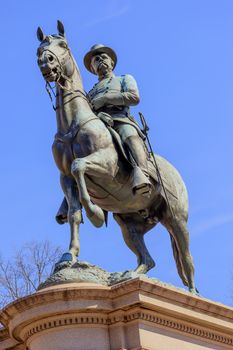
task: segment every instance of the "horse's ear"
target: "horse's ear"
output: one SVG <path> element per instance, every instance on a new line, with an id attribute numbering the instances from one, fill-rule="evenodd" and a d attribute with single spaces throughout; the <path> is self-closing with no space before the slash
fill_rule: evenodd
<path id="1" fill-rule="evenodd" d="M 38 40 L 42 42 L 45 38 L 45 36 L 41 28 L 42 27 L 38 27 L 37 32 L 37 36 Z"/>
<path id="2" fill-rule="evenodd" d="M 57 22 L 57 27 L 59 35 L 63 36 L 64 37 L 65 36 L 65 32 L 63 23 L 59 20 Z"/>

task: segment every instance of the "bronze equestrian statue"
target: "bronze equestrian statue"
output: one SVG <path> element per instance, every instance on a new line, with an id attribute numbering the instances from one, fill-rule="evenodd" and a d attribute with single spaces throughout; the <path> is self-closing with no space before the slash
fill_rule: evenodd
<path id="1" fill-rule="evenodd" d="M 170 163 L 156 154 L 156 165 L 152 155 L 147 149 L 141 138 L 141 132 L 138 126 L 131 118 L 129 112 L 129 106 L 138 103 L 139 99 L 135 80 L 130 76 L 115 77 L 112 71 L 116 64 L 116 56 L 113 50 L 101 45 L 95 46 L 85 57 L 85 64 L 87 68 L 99 77 L 99 82 L 87 96 L 84 90 L 79 70 L 66 41 L 63 24 L 58 20 L 58 34 L 45 36 L 40 26 L 37 31 L 37 36 L 40 42 L 37 52 L 38 64 L 47 86 L 54 81 L 56 85 L 56 105 L 57 133 L 52 147 L 54 158 L 60 172 L 60 179 L 65 198 L 62 204 L 57 218 L 60 223 L 67 221 L 70 225 L 71 235 L 69 252 L 63 255 L 61 262 L 71 264 L 75 262 L 79 253 L 79 227 L 82 222 L 81 207 L 85 209 L 87 216 L 94 226 L 101 227 L 105 222 L 107 212 L 112 212 L 115 220 L 120 225 L 125 243 L 137 255 L 138 265 L 135 271 L 141 274 L 147 272 L 156 265 L 147 249 L 144 240 L 144 234 L 150 230 L 159 222 L 164 225 L 170 234 L 174 256 L 180 278 L 192 293 L 196 293 L 193 262 L 189 249 L 189 233 L 187 228 L 188 208 L 188 200 L 186 187 L 177 171 Z M 160 187 L 161 179 L 164 185 Z"/>

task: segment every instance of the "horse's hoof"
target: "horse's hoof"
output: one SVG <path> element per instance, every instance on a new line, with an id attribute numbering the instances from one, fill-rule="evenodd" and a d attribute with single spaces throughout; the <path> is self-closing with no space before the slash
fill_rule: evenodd
<path id="1" fill-rule="evenodd" d="M 146 274 L 149 270 L 148 266 L 146 264 L 142 264 L 138 266 L 135 270 L 136 273 L 139 274 Z"/>
<path id="2" fill-rule="evenodd" d="M 150 261 L 146 263 L 148 264 L 139 264 L 137 268 L 135 270 L 136 273 L 139 274 L 145 274 L 150 270 L 155 267 L 155 264 L 154 260 L 150 259 L 151 260 L 147 259 Z"/>
<path id="3" fill-rule="evenodd" d="M 69 252 L 65 252 L 67 253 L 64 253 L 58 262 L 58 263 L 66 261 L 73 261 L 73 255 Z"/>
<path id="4" fill-rule="evenodd" d="M 199 293 L 199 292 L 197 288 L 189 288 L 189 292 L 193 294 L 193 295 L 197 295 L 198 297 Z"/>
<path id="5" fill-rule="evenodd" d="M 54 272 L 57 272 L 61 270 L 72 266 L 77 261 L 70 252 L 65 252 L 60 259 L 55 265 Z"/>

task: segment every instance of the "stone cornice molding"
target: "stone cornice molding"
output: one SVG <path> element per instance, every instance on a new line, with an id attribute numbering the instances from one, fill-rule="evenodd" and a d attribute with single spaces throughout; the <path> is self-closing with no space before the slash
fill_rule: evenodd
<path id="1" fill-rule="evenodd" d="M 122 296 L 129 293 L 137 290 L 146 295 L 151 295 L 167 301 L 168 300 L 174 304 L 182 306 L 191 310 L 200 311 L 212 316 L 222 317 L 224 319 L 228 321 L 233 321 L 233 308 L 210 300 L 199 296 L 194 295 L 187 291 L 183 289 L 174 287 L 160 282 L 155 282 L 151 279 L 147 278 L 143 276 L 133 280 L 122 283 L 118 286 L 112 286 L 112 297 Z"/>
<path id="2" fill-rule="evenodd" d="M 209 315 L 224 319 L 233 322 L 233 308 L 209 300 L 192 294 L 184 290 L 169 286 L 163 283 L 157 282 L 145 277 L 140 277 L 133 280 L 127 281 L 111 287 L 103 286 L 99 286 L 95 284 L 75 283 L 66 284 L 54 287 L 50 287 L 31 295 L 17 300 L 9 305 L 0 312 L 0 321 L 4 324 L 14 315 L 19 312 L 25 311 L 35 306 L 44 305 L 48 303 L 66 300 L 77 300 L 86 299 L 88 289 L 88 300 L 104 300 L 108 299 L 111 300 L 116 299 L 137 291 L 143 292 L 147 295 L 152 295 L 153 297 L 157 297 L 192 310 L 203 312 Z M 139 298 L 137 302 L 142 302 Z"/>

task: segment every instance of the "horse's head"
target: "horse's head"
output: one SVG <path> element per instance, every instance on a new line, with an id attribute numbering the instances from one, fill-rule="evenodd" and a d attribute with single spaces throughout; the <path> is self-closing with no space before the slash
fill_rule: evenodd
<path id="1" fill-rule="evenodd" d="M 74 67 L 71 54 L 65 37 L 65 33 L 63 24 L 58 20 L 57 28 L 58 30 L 58 34 L 50 35 L 46 36 L 39 26 L 37 30 L 37 35 L 38 39 L 41 43 L 37 51 L 38 61 L 38 65 L 44 78 L 48 82 L 58 81 L 62 78 L 69 77 L 73 73 Z"/>

